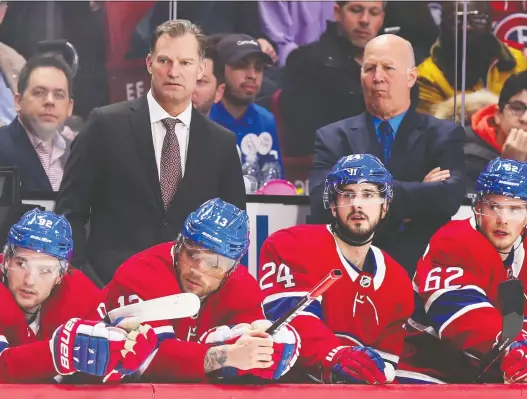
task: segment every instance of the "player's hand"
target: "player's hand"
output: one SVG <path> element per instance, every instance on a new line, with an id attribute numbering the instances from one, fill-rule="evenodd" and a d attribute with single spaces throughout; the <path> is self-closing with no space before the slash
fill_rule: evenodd
<path id="1" fill-rule="evenodd" d="M 522 129 L 514 128 L 511 129 L 503 146 L 501 154 L 501 157 L 505 159 L 510 159 L 518 161 L 523 162 L 527 161 L 527 131 Z"/>
<path id="2" fill-rule="evenodd" d="M 152 327 L 147 324 L 140 324 L 137 318 L 128 317 L 117 320 L 114 327 L 122 329 L 127 332 L 126 340 L 124 344 L 124 349 L 121 350 L 122 359 L 115 368 L 106 375 L 102 382 L 117 381 L 128 375 L 135 373 L 158 346 L 159 340 Z"/>
<path id="3" fill-rule="evenodd" d="M 265 331 L 272 323 L 266 320 L 260 320 L 249 324 L 239 324 L 231 329 L 225 325 L 209 331 L 200 338 L 201 342 L 227 345 L 227 358 L 225 362 L 226 367 L 221 373 L 221 377 L 226 378 L 238 377 L 247 374 L 266 379 L 278 379 L 283 375 L 293 366 L 297 359 L 300 346 L 300 338 L 294 329 L 290 326 L 286 326 L 271 337 Z"/>
<path id="4" fill-rule="evenodd" d="M 83 372 L 91 375 L 104 377 L 103 381 L 114 380 L 119 380 L 125 375 L 131 374 L 137 370 L 157 345 L 157 337 L 149 325 L 141 326 L 136 320 L 124 319 L 115 327 L 109 326 L 102 322 L 87 321 L 74 318 L 57 328 L 50 341 L 50 346 L 56 371 L 62 375 L 68 375 L 77 372 Z"/>
<path id="5" fill-rule="evenodd" d="M 344 346 L 333 349 L 326 358 L 322 367 L 322 380 L 326 383 L 372 384 L 385 384 L 393 381 L 395 372 L 393 366 L 385 362 L 375 350 L 369 347 L 355 346 Z"/>
<path id="6" fill-rule="evenodd" d="M 506 351 L 501 363 L 501 369 L 504 374 L 504 381 L 510 383 L 522 383 L 527 382 L 527 341 L 523 340 L 519 340 L 512 343 Z"/>
<path id="7" fill-rule="evenodd" d="M 296 362 L 301 344 L 300 337 L 294 328 L 287 324 L 277 331 L 270 337 L 273 342 L 273 350 L 272 359 L 273 363 L 270 367 L 251 370 L 247 370 L 246 373 L 265 379 L 277 380 L 287 373 Z M 273 324 L 267 320 L 258 320 L 251 324 L 253 331 L 260 331 L 264 333 Z"/>
<path id="8" fill-rule="evenodd" d="M 451 177 L 450 176 L 450 171 L 448 170 L 441 170 L 439 166 L 433 169 L 425 176 L 423 182 L 437 182 L 446 180 Z"/>
<path id="9" fill-rule="evenodd" d="M 260 38 L 256 40 L 260 45 L 262 49 L 262 51 L 270 56 L 274 64 L 276 64 L 278 60 L 278 57 L 276 53 L 274 48 L 270 42 L 263 38 Z"/>

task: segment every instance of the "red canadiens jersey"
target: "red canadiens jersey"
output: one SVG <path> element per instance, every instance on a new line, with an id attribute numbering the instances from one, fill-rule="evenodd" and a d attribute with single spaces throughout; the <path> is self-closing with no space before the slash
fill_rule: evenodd
<path id="1" fill-rule="evenodd" d="M 527 288 L 527 271 L 525 265 L 525 246 L 520 236 L 514 245 L 514 251 L 504 263 L 496 249 L 475 227 L 475 218 L 470 219 L 451 221 L 434 234 L 423 257 L 419 260 L 414 278 L 414 286 L 416 300 L 415 311 L 408 323 L 409 334 L 405 343 L 404 353 L 399 368 L 409 371 L 400 382 L 420 382 L 421 378 L 413 373 L 417 372 L 449 383 L 471 383 L 479 372 L 479 359 L 490 351 L 495 343 L 502 326 L 502 317 L 499 310 L 498 285 L 508 278 L 505 264 L 510 265 L 513 275 L 521 280 Z M 499 362 L 495 362 L 496 368 L 488 373 L 484 382 L 503 382 L 503 378 L 499 370 Z"/>
<path id="2" fill-rule="evenodd" d="M 37 383 L 54 382 L 53 377 L 58 374 L 54 367 L 49 342 L 55 330 L 73 317 L 99 319 L 95 317 L 97 306 L 101 301 L 102 292 L 80 271 L 72 270 L 71 274 L 65 275 L 61 282 L 53 290 L 49 298 L 43 303 L 40 314 L 37 320 L 38 328 L 36 334 L 28 324 L 21 309 L 17 305 L 13 296 L 6 286 L 0 283 L 0 383 Z"/>
<path id="3" fill-rule="evenodd" d="M 405 270 L 389 256 L 374 246 L 370 247 L 366 263 L 371 265 L 371 272 L 361 271 L 347 261 L 341 252 L 328 225 L 300 225 L 275 232 L 264 243 L 260 253 L 259 283 L 264 295 L 264 313 L 269 320 L 276 320 L 291 308 L 310 290 L 333 269 L 340 269 L 344 276 L 323 294 L 321 300 L 316 300 L 291 322 L 301 337 L 300 355 L 297 364 L 297 371 L 306 371 L 315 378 L 319 377 L 319 367 L 331 350 L 339 346 L 360 344 L 374 348 L 385 360 L 396 367 L 401 353 L 405 332 L 402 326 L 413 312 L 413 296 L 411 282 Z"/>
<path id="4" fill-rule="evenodd" d="M 204 366 L 205 354 L 212 345 L 199 343 L 199 338 L 210 329 L 222 325 L 232 326 L 241 323 L 251 323 L 256 320 L 264 319 L 262 304 L 263 297 L 256 281 L 243 266 L 238 266 L 219 289 L 202 301 L 200 311 L 195 317 L 165 321 L 149 322 L 158 336 L 159 347 L 141 367 L 142 381 L 161 382 L 205 381 Z M 132 257 L 120 266 L 112 280 L 105 289 L 106 293 L 105 306 L 109 310 L 136 302 L 181 293 L 182 291 L 177 277 L 172 254 L 173 242 L 157 245 Z"/>

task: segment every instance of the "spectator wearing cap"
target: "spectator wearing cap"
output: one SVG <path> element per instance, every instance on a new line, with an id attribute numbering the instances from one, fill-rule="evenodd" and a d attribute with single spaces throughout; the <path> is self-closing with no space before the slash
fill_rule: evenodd
<path id="1" fill-rule="evenodd" d="M 242 34 L 230 34 L 219 41 L 216 48 L 219 60 L 225 65 L 225 92 L 222 100 L 213 106 L 210 116 L 212 120 L 237 134 L 237 141 L 242 163 L 246 161 L 247 156 L 255 155 L 261 169 L 267 162 L 277 162 L 282 169 L 281 158 L 276 129 L 276 123 L 273 115 L 266 109 L 254 103 L 256 96 L 261 89 L 264 66 L 272 64 L 272 58 L 263 51 L 259 43 L 250 36 Z"/>

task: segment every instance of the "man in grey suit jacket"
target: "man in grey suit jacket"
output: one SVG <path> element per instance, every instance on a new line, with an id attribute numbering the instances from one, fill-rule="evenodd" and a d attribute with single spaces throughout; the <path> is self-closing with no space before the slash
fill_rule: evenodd
<path id="1" fill-rule="evenodd" d="M 208 199 L 217 197 L 245 209 L 245 193 L 241 167 L 234 134 L 207 119 L 192 108 L 191 99 L 197 80 L 202 74 L 203 43 L 204 39 L 198 27 L 185 20 L 165 22 L 156 29 L 146 61 L 148 70 L 152 77 L 151 89 L 145 98 L 114 104 L 94 110 L 73 144 L 55 210 L 68 218 L 73 230 L 75 249 L 72 262 L 100 284 L 109 282 L 118 266 L 130 256 L 158 243 L 175 240 L 187 215 Z M 89 221 L 90 225 L 87 240 L 85 226 Z"/>
<path id="2" fill-rule="evenodd" d="M 415 112 L 411 107 L 410 91 L 418 78 L 411 44 L 396 35 L 381 35 L 369 42 L 365 49 L 361 78 L 367 111 L 360 115 L 339 121 L 319 129 L 316 134 L 314 159 L 310 177 L 310 198 L 313 223 L 331 222 L 329 216 L 322 203 L 325 175 L 343 155 L 370 153 L 382 160 L 395 179 L 393 200 L 386 221 L 373 242 L 393 257 L 413 276 L 418 258 L 423 254 L 433 233 L 456 213 L 463 201 L 465 172 L 463 148 L 464 132 L 460 125 Z"/>

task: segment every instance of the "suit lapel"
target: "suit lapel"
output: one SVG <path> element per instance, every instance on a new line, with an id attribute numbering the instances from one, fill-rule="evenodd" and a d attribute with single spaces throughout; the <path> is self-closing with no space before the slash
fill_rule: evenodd
<path id="1" fill-rule="evenodd" d="M 424 132 L 422 128 L 422 122 L 418 115 L 414 110 L 410 109 L 405 116 L 397 132 L 388 164 L 390 170 L 395 171 L 407 162 L 408 156 L 416 142 Z"/>
<path id="2" fill-rule="evenodd" d="M 363 113 L 358 118 L 354 118 L 350 123 L 349 129 L 346 129 L 347 139 L 350 147 L 353 154 L 371 154 L 376 156 L 382 160 L 383 158 L 383 152 L 375 131 L 372 118 L 367 113 Z"/>
<path id="3" fill-rule="evenodd" d="M 53 191 L 53 189 L 36 151 L 30 141 L 24 128 L 17 119 L 13 120 L 14 127 L 11 131 L 12 139 L 15 144 L 15 148 L 19 149 L 17 156 L 19 157 L 17 164 L 21 170 L 21 174 L 27 178 L 31 179 L 33 184 L 30 185 L 26 183 L 25 185 L 27 190 L 36 190 Z"/>
<path id="4" fill-rule="evenodd" d="M 150 186 L 153 196 L 153 200 L 155 204 L 163 209 L 163 204 L 161 195 L 161 191 L 154 149 L 148 104 L 146 96 L 135 101 L 131 106 L 131 112 L 129 117 L 132 131 L 132 135 L 136 144 L 137 149 L 137 153 L 143 165 L 143 169 L 146 173 L 146 177 Z"/>

